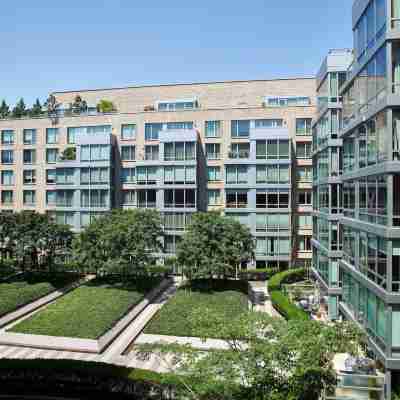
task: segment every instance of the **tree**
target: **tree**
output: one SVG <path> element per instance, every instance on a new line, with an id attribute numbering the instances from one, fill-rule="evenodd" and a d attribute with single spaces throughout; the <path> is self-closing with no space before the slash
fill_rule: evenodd
<path id="1" fill-rule="evenodd" d="M 42 115 L 42 106 L 39 99 L 36 99 L 36 101 L 33 105 L 30 111 L 30 115 L 33 117 L 37 117 Z"/>
<path id="2" fill-rule="evenodd" d="M 73 103 L 72 104 L 72 111 L 75 113 L 79 114 L 87 111 L 88 106 L 85 100 L 82 100 L 81 96 L 77 95 L 75 98 Z"/>
<path id="3" fill-rule="evenodd" d="M 157 253 L 161 253 L 162 247 L 160 239 L 162 235 L 161 219 L 159 213 L 154 210 L 147 210 L 137 209 L 135 210 L 114 210 L 96 219 L 80 233 L 74 242 L 74 253 L 79 264 L 87 265 L 90 270 L 97 272 L 101 270 L 107 273 L 115 272 L 127 277 L 132 274 L 144 274 L 147 266 L 154 263 Z"/>
<path id="4" fill-rule="evenodd" d="M 233 274 L 237 267 L 241 262 L 250 260 L 253 254 L 254 248 L 254 242 L 251 233 L 247 227 L 232 219 L 222 216 L 216 212 L 194 214 L 192 221 L 177 248 L 177 257 L 179 262 L 183 267 L 184 272 L 188 279 L 203 278 L 225 277 Z"/>
<path id="5" fill-rule="evenodd" d="M 0 106 L 0 118 L 7 118 L 10 114 L 10 109 L 5 100 L 3 99 Z"/>
<path id="6" fill-rule="evenodd" d="M 71 161 L 76 160 L 76 148 L 74 147 L 67 147 L 63 152 L 60 157 L 61 160 L 67 160 Z"/>
<path id="7" fill-rule="evenodd" d="M 110 113 L 114 111 L 115 111 L 115 107 L 112 101 L 102 99 L 102 101 L 101 99 L 97 105 L 97 108 L 98 112 L 105 113 Z"/>
<path id="8" fill-rule="evenodd" d="M 249 312 L 234 320 L 228 320 L 216 312 L 210 310 L 206 313 L 194 314 L 190 323 L 214 327 L 215 333 L 221 337 L 229 337 L 226 341 L 227 349 L 216 349 L 201 353 L 189 346 L 165 345 L 142 346 L 139 352 L 157 354 L 165 362 L 172 353 L 176 355 L 171 369 L 176 371 L 183 382 L 183 398 L 197 399 L 234 400 L 250 399 L 259 400 L 273 399 L 317 400 L 324 389 L 332 389 L 336 384 L 336 378 L 332 363 L 333 358 L 336 353 L 358 354 L 360 345 L 365 339 L 360 330 L 352 323 L 334 323 L 329 325 L 314 321 L 287 321 L 271 317 L 263 313 Z"/>
<path id="9" fill-rule="evenodd" d="M 27 111 L 26 106 L 23 98 L 21 98 L 17 103 L 13 109 L 12 112 L 12 117 L 15 118 L 20 118 L 26 116 L 28 113 L 28 109 Z"/>

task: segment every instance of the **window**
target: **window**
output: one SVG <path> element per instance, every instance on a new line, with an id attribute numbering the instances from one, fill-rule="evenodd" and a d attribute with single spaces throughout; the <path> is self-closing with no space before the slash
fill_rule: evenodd
<path id="1" fill-rule="evenodd" d="M 57 206 L 62 207 L 72 207 L 73 205 L 74 190 L 57 190 Z"/>
<path id="2" fill-rule="evenodd" d="M 255 123 L 255 128 L 279 128 L 283 127 L 284 124 L 283 119 L 258 119 L 254 121 Z"/>
<path id="3" fill-rule="evenodd" d="M 206 121 L 205 124 L 205 137 L 211 138 L 209 137 L 220 137 L 221 135 L 221 121 Z"/>
<path id="4" fill-rule="evenodd" d="M 266 140 L 256 140 L 256 159 L 290 159 L 289 152 L 290 147 L 288 140 L 276 139 Z"/>
<path id="5" fill-rule="evenodd" d="M 95 219 L 100 217 L 101 216 L 105 214 L 101 212 L 82 212 L 80 213 L 81 227 L 84 227 L 90 225 Z"/>
<path id="6" fill-rule="evenodd" d="M 312 153 L 312 144 L 310 143 L 297 143 L 296 146 L 296 157 L 299 159 L 306 159 L 311 157 Z"/>
<path id="7" fill-rule="evenodd" d="M 135 161 L 135 146 L 121 146 L 121 159 L 124 161 Z"/>
<path id="8" fill-rule="evenodd" d="M 74 184 L 74 169 L 70 168 L 57 168 L 56 173 L 56 183 L 59 184 Z"/>
<path id="9" fill-rule="evenodd" d="M 154 160 L 159 160 L 159 146 L 157 145 L 146 145 L 145 148 L 145 160 L 151 160 L 156 161 Z"/>
<path id="10" fill-rule="evenodd" d="M 92 167 L 90 168 L 81 168 L 80 173 L 80 183 L 83 184 L 105 184 L 109 183 L 109 169 L 106 167 Z"/>
<path id="11" fill-rule="evenodd" d="M 220 159 L 221 154 L 220 153 L 220 144 L 218 143 L 207 143 L 206 146 L 206 156 L 208 160 L 216 160 Z"/>
<path id="12" fill-rule="evenodd" d="M 122 182 L 125 183 L 135 183 L 136 181 L 136 179 L 135 168 L 122 168 Z"/>
<path id="13" fill-rule="evenodd" d="M 67 225 L 74 226 L 74 218 L 75 214 L 72 212 L 61 212 L 57 211 L 56 214 L 56 220 L 57 224 Z"/>
<path id="14" fill-rule="evenodd" d="M 93 190 L 82 190 L 81 193 L 81 207 L 99 207 L 104 208 L 108 206 L 108 190 L 99 190 L 95 189 Z"/>
<path id="15" fill-rule="evenodd" d="M 155 208 L 156 206 L 156 193 L 157 191 L 153 189 L 148 189 L 144 190 L 138 190 L 137 193 L 137 207 L 142 208 Z"/>
<path id="16" fill-rule="evenodd" d="M 250 132 L 250 120 L 232 120 L 231 123 L 231 137 L 248 137 Z"/>
<path id="17" fill-rule="evenodd" d="M 14 172 L 10 170 L 5 170 L 1 172 L 1 184 L 4 185 L 14 185 Z"/>
<path id="18" fill-rule="evenodd" d="M 266 232 L 264 231 L 274 232 L 283 231 L 288 232 L 290 228 L 290 214 L 263 214 L 257 213 L 256 218 L 256 230 L 259 232 Z"/>
<path id="19" fill-rule="evenodd" d="M 11 190 L 6 190 L 1 192 L 1 201 L 3 205 L 12 205 L 13 203 L 13 191 Z"/>
<path id="20" fill-rule="evenodd" d="M 247 208 L 247 203 L 248 199 L 247 198 L 248 196 L 247 191 L 227 191 L 226 194 L 226 207 L 229 208 Z"/>
<path id="21" fill-rule="evenodd" d="M 55 184 L 56 182 L 56 170 L 54 169 L 50 170 L 46 170 L 46 183 L 49 184 Z"/>
<path id="22" fill-rule="evenodd" d="M 67 133 L 67 138 L 68 144 L 75 144 L 77 135 L 102 135 L 111 134 L 112 132 L 112 126 L 110 125 L 100 125 L 98 126 L 92 126 L 74 127 L 68 128 Z"/>
<path id="23" fill-rule="evenodd" d="M 81 158 L 80 156 L 81 161 L 106 161 L 110 160 L 110 154 L 111 150 L 110 145 L 91 144 L 89 145 L 83 145 L 80 147 L 81 151 Z"/>
<path id="24" fill-rule="evenodd" d="M 183 101 L 167 102 L 158 102 L 158 108 L 157 106 L 158 111 L 177 111 L 194 109 L 198 107 L 198 104 L 196 100 L 189 100 L 191 101 L 181 100 Z"/>
<path id="25" fill-rule="evenodd" d="M 219 166 L 216 166 L 212 167 L 207 167 L 207 172 L 208 182 L 220 181 L 221 179 L 221 170 Z"/>
<path id="26" fill-rule="evenodd" d="M 311 101 L 309 97 L 301 96 L 289 96 L 285 97 L 275 96 L 266 96 L 264 102 L 265 106 L 270 107 L 282 107 L 303 106 L 307 106 L 311 104 Z"/>
<path id="27" fill-rule="evenodd" d="M 145 140 L 158 140 L 159 138 L 159 132 L 162 131 L 163 128 L 163 124 L 161 123 L 146 123 L 145 126 Z"/>
<path id="28" fill-rule="evenodd" d="M 299 228 L 302 229 L 311 229 L 312 227 L 312 216 L 310 215 L 299 215 Z"/>
<path id="29" fill-rule="evenodd" d="M 222 201 L 221 197 L 221 193 L 220 190 L 208 190 L 208 206 L 214 206 L 221 205 Z"/>
<path id="30" fill-rule="evenodd" d="M 259 184 L 266 184 L 264 183 L 273 184 L 277 183 L 281 184 L 285 184 L 290 183 L 289 166 L 287 165 L 257 165 L 256 170 L 256 183 Z"/>
<path id="31" fill-rule="evenodd" d="M 299 167 L 297 170 L 299 183 L 300 182 L 311 182 L 312 180 L 312 168 L 310 167 Z"/>
<path id="32" fill-rule="evenodd" d="M 49 144 L 57 144 L 58 142 L 58 137 L 59 133 L 58 128 L 47 128 L 46 131 L 46 143 Z"/>
<path id="33" fill-rule="evenodd" d="M 15 138 L 14 131 L 12 130 L 5 130 L 1 131 L 1 143 L 4 145 L 10 145 L 14 144 L 14 136 Z"/>
<path id="34" fill-rule="evenodd" d="M 35 164 L 36 162 L 36 150 L 32 149 L 25 149 L 27 150 L 23 150 L 23 163 L 26 164 Z"/>
<path id="35" fill-rule="evenodd" d="M 167 230 L 181 231 L 185 230 L 186 226 L 191 224 L 191 220 L 192 214 L 190 213 L 187 214 L 183 213 L 170 213 L 168 212 L 163 214 L 164 229 Z"/>
<path id="36" fill-rule="evenodd" d="M 248 143 L 232 143 L 231 146 L 231 150 L 229 154 L 229 158 L 234 159 L 245 158 L 249 158 L 250 154 L 250 144 Z"/>
<path id="37" fill-rule="evenodd" d="M 164 207 L 169 208 L 196 208 L 196 189 L 166 189 L 164 192 Z"/>
<path id="38" fill-rule="evenodd" d="M 170 122 L 166 124 L 166 129 L 169 130 L 188 130 L 193 129 L 193 125 L 194 126 L 192 121 L 187 121 L 183 122 Z"/>
<path id="39" fill-rule="evenodd" d="M 50 190 L 46 191 L 46 205 L 51 206 L 52 206 L 56 205 L 57 193 L 55 190 Z"/>
<path id="40" fill-rule="evenodd" d="M 311 243 L 311 237 L 305 236 L 300 236 L 299 239 L 298 243 L 298 247 L 299 251 L 303 252 L 306 251 L 310 251 L 312 250 Z"/>
<path id="41" fill-rule="evenodd" d="M 23 204 L 29 206 L 34 206 L 35 204 L 36 199 L 36 195 L 35 191 L 31 190 L 24 190 L 23 193 Z"/>
<path id="42" fill-rule="evenodd" d="M 310 191 L 299 191 L 298 196 L 298 204 L 301 205 L 311 205 L 312 203 L 312 192 Z"/>
<path id="43" fill-rule="evenodd" d="M 134 124 L 125 124 L 121 126 L 121 139 L 124 140 L 134 140 L 136 136 L 136 125 Z"/>
<path id="44" fill-rule="evenodd" d="M 35 184 L 36 182 L 36 171 L 34 170 L 24 170 L 23 173 L 23 183 L 28 185 Z"/>
<path id="45" fill-rule="evenodd" d="M 196 167 L 172 166 L 170 167 L 164 167 L 164 184 L 194 184 L 196 181 Z"/>
<path id="46" fill-rule="evenodd" d="M 136 204 L 136 194 L 134 190 L 124 190 L 123 193 L 123 205 L 132 205 L 132 206 Z"/>
<path id="47" fill-rule="evenodd" d="M 36 144 L 36 130 L 34 129 L 24 129 L 23 132 L 23 143 L 26 145 L 32 145 Z"/>
<path id="48" fill-rule="evenodd" d="M 311 130 L 312 119 L 310 118 L 297 118 L 296 121 L 296 135 L 303 136 L 307 136 L 312 135 L 312 128 Z"/>
<path id="49" fill-rule="evenodd" d="M 46 162 L 49 163 L 56 163 L 58 159 L 58 149 L 46 149 Z"/>
<path id="50" fill-rule="evenodd" d="M 226 167 L 226 183 L 229 184 L 246 184 L 248 180 L 247 167 L 248 166 L 230 166 Z"/>
<path id="51" fill-rule="evenodd" d="M 2 164 L 13 164 L 14 160 L 14 156 L 13 158 L 14 153 L 13 150 L 2 150 L 1 153 L 1 160 Z"/>
<path id="52" fill-rule="evenodd" d="M 169 143 L 164 143 L 164 161 L 174 161 L 195 160 L 196 155 L 195 153 L 196 149 L 196 146 L 194 142 L 173 142 Z"/>
<path id="53" fill-rule="evenodd" d="M 157 176 L 158 168 L 154 166 L 150 167 L 147 167 L 141 166 L 136 168 L 136 175 L 137 183 L 140 184 L 152 185 L 157 183 Z"/>
<path id="54" fill-rule="evenodd" d="M 256 254 L 260 256 L 271 256 L 290 255 L 290 239 L 282 237 L 256 237 Z"/>
<path id="55" fill-rule="evenodd" d="M 256 208 L 262 209 L 267 208 L 289 208 L 289 192 L 276 190 L 270 190 L 266 191 L 260 190 L 256 194 Z"/>

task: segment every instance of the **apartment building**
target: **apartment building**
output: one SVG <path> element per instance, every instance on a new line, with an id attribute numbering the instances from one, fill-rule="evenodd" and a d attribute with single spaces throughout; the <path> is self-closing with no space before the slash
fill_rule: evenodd
<path id="1" fill-rule="evenodd" d="M 70 224 L 77 232 L 99 214 L 115 207 L 128 208 L 141 207 L 158 209 L 162 214 L 166 233 L 164 247 L 165 255 L 174 254 L 177 243 L 195 211 L 219 210 L 249 226 L 256 239 L 256 261 L 249 267 L 307 265 L 311 263 L 311 194 L 312 190 L 311 125 L 316 103 L 315 79 L 278 79 L 265 81 L 245 81 L 149 86 L 54 93 L 57 105 L 55 111 L 40 118 L 30 118 L 0 120 L 1 143 L 0 148 L 0 190 L 1 210 L 33 210 L 54 214 L 58 221 Z M 96 106 L 102 100 L 112 101 L 115 111 L 108 113 L 97 112 Z M 80 110 L 70 106 L 78 95 L 87 104 Z"/>
<path id="2" fill-rule="evenodd" d="M 339 88 L 345 83 L 347 70 L 353 60 L 352 51 L 348 49 L 331 50 L 323 62 L 317 74 L 317 114 L 313 124 L 313 238 L 312 242 L 313 248 L 313 273 L 318 282 L 321 296 L 328 299 L 328 318 L 334 320 L 339 318 L 339 296 L 341 292 L 339 277 L 339 261 L 342 256 L 342 244 L 341 231 L 339 223 L 342 216 L 342 183 L 341 179 L 342 171 L 342 140 L 339 136 L 342 117 L 342 98 L 339 94 Z"/>

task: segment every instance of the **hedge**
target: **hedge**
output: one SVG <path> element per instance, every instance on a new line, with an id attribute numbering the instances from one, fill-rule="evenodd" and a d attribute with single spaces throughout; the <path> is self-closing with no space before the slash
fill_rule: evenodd
<path id="1" fill-rule="evenodd" d="M 261 281 L 265 281 L 269 279 L 276 274 L 279 270 L 278 268 L 265 268 L 263 269 L 250 269 L 242 271 L 240 271 L 239 276 L 240 279 L 245 280 Z"/>
<path id="2" fill-rule="evenodd" d="M 305 268 L 299 268 L 301 269 L 288 270 L 274 275 L 268 282 L 268 289 L 272 304 L 287 320 L 309 320 L 309 315 L 305 311 L 299 308 L 289 300 L 289 299 L 282 291 L 282 284 L 287 284 L 296 282 L 304 278 L 305 272 Z"/>
<path id="3" fill-rule="evenodd" d="M 109 399 L 113 394 L 116 398 L 145 399 L 158 399 L 169 400 L 175 397 L 176 389 L 181 385 L 179 379 L 173 374 L 161 374 L 151 371 L 121 367 L 109 364 L 74 360 L 62 360 L 38 359 L 28 360 L 2 359 L 0 365 L 0 385 L 2 393 L 9 394 L 26 393 L 44 395 L 57 395 L 72 396 L 77 395 L 81 397 L 106 394 Z"/>

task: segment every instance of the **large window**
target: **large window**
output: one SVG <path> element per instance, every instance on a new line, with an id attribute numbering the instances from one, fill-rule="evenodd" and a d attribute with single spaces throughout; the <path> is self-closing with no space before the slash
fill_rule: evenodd
<path id="1" fill-rule="evenodd" d="M 218 166 L 214 166 L 212 167 L 207 167 L 207 176 L 208 182 L 220 181 L 222 179 L 221 176 L 221 168 Z"/>
<path id="2" fill-rule="evenodd" d="M 163 124 L 161 123 L 146 123 L 145 126 L 145 140 L 158 140 L 159 138 L 159 132 L 162 131 L 163 128 Z"/>
<path id="3" fill-rule="evenodd" d="M 272 208 L 276 209 L 277 208 L 289 208 L 289 192 L 287 191 L 272 190 L 264 191 L 259 190 L 256 194 L 256 205 L 257 209 Z"/>
<path id="4" fill-rule="evenodd" d="M 92 167 L 90 168 L 81 168 L 80 173 L 80 183 L 84 185 L 89 184 L 105 184 L 109 183 L 110 176 L 109 169 L 106 167 Z"/>
<path id="5" fill-rule="evenodd" d="M 182 231 L 191 223 L 192 213 L 170 213 L 168 212 L 163 214 L 164 229 L 167 230 Z"/>
<path id="6" fill-rule="evenodd" d="M 164 184 L 194 184 L 196 181 L 196 167 L 192 166 L 188 167 L 182 166 L 172 166 L 168 167 L 164 167 Z"/>
<path id="7" fill-rule="evenodd" d="M 160 159 L 159 158 L 159 146 L 157 145 L 146 145 L 145 148 L 145 160 L 152 160 L 152 161 Z"/>
<path id="8" fill-rule="evenodd" d="M 4 145 L 10 145 L 14 144 L 15 136 L 14 131 L 12 130 L 4 130 L 2 131 L 1 132 L 1 143 Z"/>
<path id="9" fill-rule="evenodd" d="M 226 191 L 226 207 L 229 208 L 247 208 L 248 204 L 248 195 L 247 191 Z"/>
<path id="10" fill-rule="evenodd" d="M 125 124 L 121 126 L 121 139 L 124 140 L 134 140 L 136 136 L 136 125 L 134 124 Z"/>
<path id="11" fill-rule="evenodd" d="M 298 135 L 302 136 L 306 135 L 308 136 L 312 134 L 311 126 L 312 120 L 311 118 L 297 118 L 296 121 L 296 135 Z"/>
<path id="12" fill-rule="evenodd" d="M 256 230 L 259 232 L 267 232 L 265 231 L 274 232 L 283 231 L 288 232 L 290 229 L 290 214 L 261 214 L 257 213 L 256 218 Z"/>
<path id="13" fill-rule="evenodd" d="M 150 166 L 148 167 L 142 166 L 136 168 L 136 176 L 137 184 L 142 185 L 153 185 L 157 183 L 158 176 L 158 168 L 155 166 Z"/>
<path id="14" fill-rule="evenodd" d="M 46 192 L 46 205 L 49 206 L 54 206 L 56 205 L 57 195 L 57 191 L 53 190 L 49 190 L 47 191 Z"/>
<path id="15" fill-rule="evenodd" d="M 310 191 L 300 190 L 298 193 L 298 205 L 304 206 L 305 205 L 312 205 L 312 192 Z"/>
<path id="16" fill-rule="evenodd" d="M 51 148 L 53 149 L 46 149 L 46 162 L 49 163 L 56 163 L 58 159 L 58 149 L 57 149 Z"/>
<path id="17" fill-rule="evenodd" d="M 205 137 L 220 137 L 221 135 L 221 121 L 215 120 L 213 121 L 206 121 L 205 124 Z"/>
<path id="18" fill-rule="evenodd" d="M 255 126 L 256 130 L 258 128 L 279 128 L 283 127 L 283 119 L 258 119 L 254 121 Z"/>
<path id="19" fill-rule="evenodd" d="M 135 161 L 135 146 L 121 146 L 121 159 L 124 161 Z"/>
<path id="20" fill-rule="evenodd" d="M 196 208 L 196 193 L 195 189 L 166 189 L 164 192 L 164 207 L 169 208 Z"/>
<path id="21" fill-rule="evenodd" d="M 46 171 L 46 184 L 55 184 L 56 182 L 56 178 L 57 174 L 56 173 L 56 169 L 49 169 L 47 170 Z"/>
<path id="22" fill-rule="evenodd" d="M 24 145 L 32 145 L 36 144 L 36 130 L 34 129 L 24 129 L 23 132 L 23 141 Z"/>
<path id="23" fill-rule="evenodd" d="M 289 166 L 287 165 L 257 165 L 256 170 L 256 184 L 262 184 L 266 183 L 269 184 L 286 184 L 290 183 Z"/>
<path id="24" fill-rule="evenodd" d="M 296 146 L 296 157 L 299 159 L 307 159 L 311 157 L 312 153 L 312 144 L 310 143 L 297 143 Z"/>
<path id="25" fill-rule="evenodd" d="M 10 170 L 3 170 L 5 171 L 1 171 L 1 184 L 5 186 L 6 185 L 14 185 L 14 171 Z"/>
<path id="26" fill-rule="evenodd" d="M 123 205 L 129 205 L 133 206 L 136 205 L 136 194 L 135 190 L 125 190 L 122 192 L 123 198 Z"/>
<path id="27" fill-rule="evenodd" d="M 70 168 L 57 168 L 56 173 L 56 183 L 59 184 L 74 184 L 74 169 Z"/>
<path id="28" fill-rule="evenodd" d="M 122 168 L 122 176 L 121 178 L 123 183 L 131 183 L 131 184 L 136 182 L 136 172 L 135 168 Z"/>
<path id="29" fill-rule="evenodd" d="M 110 125 L 100 125 L 98 126 L 90 126 L 76 127 L 72 127 L 68 128 L 67 133 L 67 140 L 69 144 L 73 144 L 76 143 L 76 139 L 77 135 L 102 135 L 111 134 L 112 132 L 112 126 Z"/>
<path id="30" fill-rule="evenodd" d="M 11 190 L 3 190 L 1 193 L 1 201 L 3 205 L 12 205 L 13 203 L 13 191 Z"/>
<path id="31" fill-rule="evenodd" d="M 156 206 L 156 195 L 157 191 L 153 189 L 148 189 L 144 190 L 138 190 L 137 193 L 137 207 L 142 208 L 155 208 Z"/>
<path id="32" fill-rule="evenodd" d="M 27 206 L 34 206 L 36 201 L 36 192 L 32 190 L 24 190 L 23 193 L 23 204 Z"/>
<path id="33" fill-rule="evenodd" d="M 174 161 L 195 160 L 196 156 L 195 152 L 196 150 L 196 146 L 195 142 L 172 142 L 164 144 L 164 161 Z"/>
<path id="34" fill-rule="evenodd" d="M 288 256 L 290 253 L 290 239 L 282 237 L 256 237 L 256 255 L 261 256 Z"/>
<path id="35" fill-rule="evenodd" d="M 56 144 L 58 143 L 58 139 L 59 133 L 58 128 L 47 128 L 46 131 L 46 143 L 49 144 Z"/>
<path id="36" fill-rule="evenodd" d="M 297 170 L 297 174 L 299 182 L 303 182 L 305 183 L 312 182 L 312 168 L 310 167 L 299 167 Z"/>
<path id="37" fill-rule="evenodd" d="M 226 183 L 229 184 L 245 184 L 249 181 L 248 180 L 247 166 L 227 166 L 226 169 Z"/>
<path id="38" fill-rule="evenodd" d="M 206 158 L 209 160 L 216 160 L 220 159 L 221 156 L 220 151 L 220 144 L 218 143 L 207 143 L 206 146 Z"/>
<path id="39" fill-rule="evenodd" d="M 74 218 L 75 214 L 72 212 L 61 212 L 57 211 L 56 214 L 56 221 L 58 224 L 62 224 L 67 225 L 74 226 Z"/>
<path id="40" fill-rule="evenodd" d="M 186 100 L 182 100 L 184 101 L 164 102 L 158 102 L 158 111 L 176 111 L 189 110 L 194 109 L 198 107 L 198 104 L 196 100 L 192 100 L 188 101 Z"/>
<path id="41" fill-rule="evenodd" d="M 208 196 L 208 206 L 217 206 L 222 204 L 222 200 L 221 191 L 218 189 L 214 189 L 212 190 L 208 190 L 207 194 Z"/>
<path id="42" fill-rule="evenodd" d="M 250 120 L 232 120 L 231 123 L 231 137 L 248 137 L 250 132 Z"/>
<path id="43" fill-rule="evenodd" d="M 83 145 L 80 147 L 81 153 L 81 158 L 80 156 L 81 161 L 106 161 L 110 160 L 110 145 L 96 144 L 91 144 L 89 145 Z"/>
<path id="44" fill-rule="evenodd" d="M 289 140 L 275 139 L 265 141 L 263 140 L 256 140 L 256 155 L 257 159 L 289 159 Z"/>
<path id="45" fill-rule="evenodd" d="M 36 170 L 24 170 L 23 173 L 23 184 L 26 185 L 31 185 L 36 184 Z"/>
<path id="46" fill-rule="evenodd" d="M 1 153 L 1 160 L 2 164 L 13 164 L 14 162 L 14 154 L 13 150 L 2 150 Z"/>
<path id="47" fill-rule="evenodd" d="M 82 190 L 81 193 L 81 207 L 99 207 L 103 208 L 108 207 L 108 194 L 109 194 L 108 190 L 103 190 L 93 189 L 91 190 Z"/>
<path id="48" fill-rule="evenodd" d="M 73 205 L 74 191 L 72 190 L 57 190 L 57 206 L 62 207 L 72 207 Z"/>
<path id="49" fill-rule="evenodd" d="M 27 149 L 23 150 L 23 163 L 26 164 L 35 164 L 36 162 L 36 150 L 32 149 Z"/>
<path id="50" fill-rule="evenodd" d="M 250 144 L 248 143 L 232 143 L 231 146 L 231 150 L 229 153 L 229 158 L 234 159 L 242 159 L 249 158 L 250 154 Z"/>

